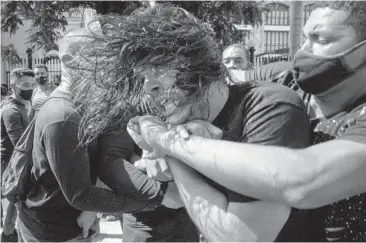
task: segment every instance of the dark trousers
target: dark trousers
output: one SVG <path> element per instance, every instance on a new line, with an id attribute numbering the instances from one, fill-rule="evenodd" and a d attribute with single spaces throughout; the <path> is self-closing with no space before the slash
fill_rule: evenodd
<path id="1" fill-rule="evenodd" d="M 141 212 L 134 214 L 124 214 L 123 219 L 123 242 L 199 242 L 199 234 L 193 222 L 192 222 L 184 208 L 173 210 L 164 207 L 159 209 L 161 211 L 164 209 L 174 213 L 167 214 L 145 211 L 147 212 Z"/>
<path id="2" fill-rule="evenodd" d="M 18 223 L 18 242 L 40 242 L 30 231 L 19 218 Z M 74 238 L 67 241 L 68 242 L 91 242 L 93 237 L 96 237 L 96 235 L 89 234 L 89 236 L 85 238 L 83 237 L 82 233 L 80 234 Z"/>

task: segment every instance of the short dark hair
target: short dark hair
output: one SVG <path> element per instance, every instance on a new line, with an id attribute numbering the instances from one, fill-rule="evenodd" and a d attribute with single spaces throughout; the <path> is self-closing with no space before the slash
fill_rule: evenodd
<path id="1" fill-rule="evenodd" d="M 14 68 L 10 73 L 10 82 L 11 84 L 14 83 L 24 76 L 30 77 L 34 77 L 34 73 L 31 69 L 25 68 Z"/>
<path id="2" fill-rule="evenodd" d="M 31 69 L 25 68 L 16 68 L 12 70 L 10 74 L 11 77 L 22 78 L 20 77 L 26 76 L 30 77 L 34 77 L 34 73 Z"/>
<path id="3" fill-rule="evenodd" d="M 347 23 L 355 29 L 359 41 L 362 41 L 366 39 L 366 2 L 364 1 L 322 1 L 314 4 L 312 8 L 313 10 L 317 8 L 323 8 L 328 7 L 335 10 L 339 10 L 348 12 L 349 14 L 347 21 Z"/>
<path id="4" fill-rule="evenodd" d="M 247 60 L 248 62 L 250 59 L 250 54 L 248 48 L 246 48 L 243 44 L 237 43 L 233 43 L 235 44 L 232 44 L 228 46 L 224 49 L 224 52 L 229 49 L 232 48 L 237 48 L 243 51 L 245 55 L 245 57 Z"/>
<path id="5" fill-rule="evenodd" d="M 46 65 L 44 64 L 36 64 L 33 69 L 38 68 L 45 68 L 48 73 L 48 69 Z"/>

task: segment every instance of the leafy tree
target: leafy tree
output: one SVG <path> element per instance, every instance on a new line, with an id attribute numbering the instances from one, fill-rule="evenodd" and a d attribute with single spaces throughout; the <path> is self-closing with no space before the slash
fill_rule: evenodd
<path id="1" fill-rule="evenodd" d="M 98 14 L 104 14 L 112 12 L 124 14 L 128 14 L 143 4 L 142 2 L 132 2 L 128 1 L 122 2 L 94 1 L 6 1 L 1 3 L 1 31 L 13 34 L 19 29 L 19 25 L 23 25 L 22 19 L 32 19 L 32 26 L 28 31 L 29 35 L 27 39 L 32 46 L 32 49 L 42 49 L 46 51 L 58 49 L 56 42 L 61 36 L 61 31 L 65 31 L 66 27 L 68 24 L 66 17 L 63 15 L 67 12 L 78 12 L 80 7 L 88 7 L 96 9 Z"/>
<path id="2" fill-rule="evenodd" d="M 21 59 L 18 54 L 14 47 L 15 46 L 11 44 L 7 46 L 5 46 L 1 45 L 1 60 L 3 61 L 5 59 L 11 61 L 9 62 L 15 64 L 21 62 Z"/>
<path id="3" fill-rule="evenodd" d="M 23 23 L 22 19 L 32 19 L 32 26 L 28 31 L 29 33 L 28 42 L 32 44 L 32 49 L 42 49 L 47 52 L 50 50 L 57 50 L 56 42 L 61 37 L 61 31 L 65 31 L 67 24 L 67 20 L 63 13 L 77 10 L 81 7 L 89 7 L 95 9 L 98 14 L 116 13 L 123 14 L 129 14 L 138 7 L 148 5 L 149 1 L 6 1 L 1 3 L 1 28 L 2 32 L 8 32 L 13 35 Z M 174 4 L 182 7 L 204 21 L 210 23 L 216 34 L 217 39 L 220 44 L 221 48 L 231 43 L 243 41 L 243 32 L 235 30 L 234 24 L 249 24 L 254 25 L 262 22 L 262 18 L 263 4 L 256 1 L 244 2 L 228 1 L 170 1 Z"/>
<path id="4" fill-rule="evenodd" d="M 182 7 L 204 21 L 210 23 L 216 34 L 216 37 L 221 49 L 230 44 L 235 43 L 243 43 L 245 32 L 236 29 L 235 24 L 257 25 L 262 23 L 262 12 L 267 10 L 266 9 L 263 2 L 255 1 L 181 1 L 173 3 Z"/>

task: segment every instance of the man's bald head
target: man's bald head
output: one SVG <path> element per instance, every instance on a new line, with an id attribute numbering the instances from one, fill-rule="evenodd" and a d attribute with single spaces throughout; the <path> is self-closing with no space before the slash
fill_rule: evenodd
<path id="1" fill-rule="evenodd" d="M 90 43 L 91 39 L 91 35 L 88 31 L 83 28 L 79 28 L 81 29 L 75 29 L 71 30 L 65 34 L 65 35 L 61 40 L 59 46 L 59 57 L 61 61 L 63 64 L 67 64 L 78 56 L 82 47 Z"/>
<path id="2" fill-rule="evenodd" d="M 252 65 L 250 61 L 250 55 L 248 50 L 244 45 L 236 43 L 229 46 L 224 50 L 223 55 L 222 62 L 228 70 L 229 69 L 236 70 L 236 69 L 243 70 L 251 69 Z"/>
<path id="3" fill-rule="evenodd" d="M 61 80 L 73 83 L 80 77 L 87 67 L 88 62 L 81 57 L 81 53 L 83 48 L 87 48 L 93 39 L 90 32 L 83 28 L 79 28 L 68 31 L 61 40 L 59 46 L 59 57 L 61 61 L 61 67 L 62 75 Z"/>

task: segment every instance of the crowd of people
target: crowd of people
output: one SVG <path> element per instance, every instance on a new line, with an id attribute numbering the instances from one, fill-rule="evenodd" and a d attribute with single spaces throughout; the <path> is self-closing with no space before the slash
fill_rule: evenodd
<path id="1" fill-rule="evenodd" d="M 305 41 L 291 62 L 278 62 L 254 68 L 247 48 L 240 44 L 231 44 L 221 54 L 211 28 L 184 9 L 166 3 L 138 9 L 128 16 L 110 15 L 100 16 L 84 28 L 70 31 L 60 41 L 61 83 L 55 88 L 48 81 L 47 66 L 40 65 L 30 69 L 14 69 L 10 75 L 11 95 L 1 103 L 2 174 L 8 165 L 17 142 L 33 118 L 34 124 L 30 189 L 21 201 L 10 202 L 4 216 L 2 241 L 40 242 L 89 241 L 98 233 L 98 213 L 116 214 L 122 220 L 123 242 L 170 241 L 366 241 L 366 80 L 366 2 L 358 1 L 316 2 L 303 30 Z M 2 85 L 2 95 L 8 93 Z"/>

